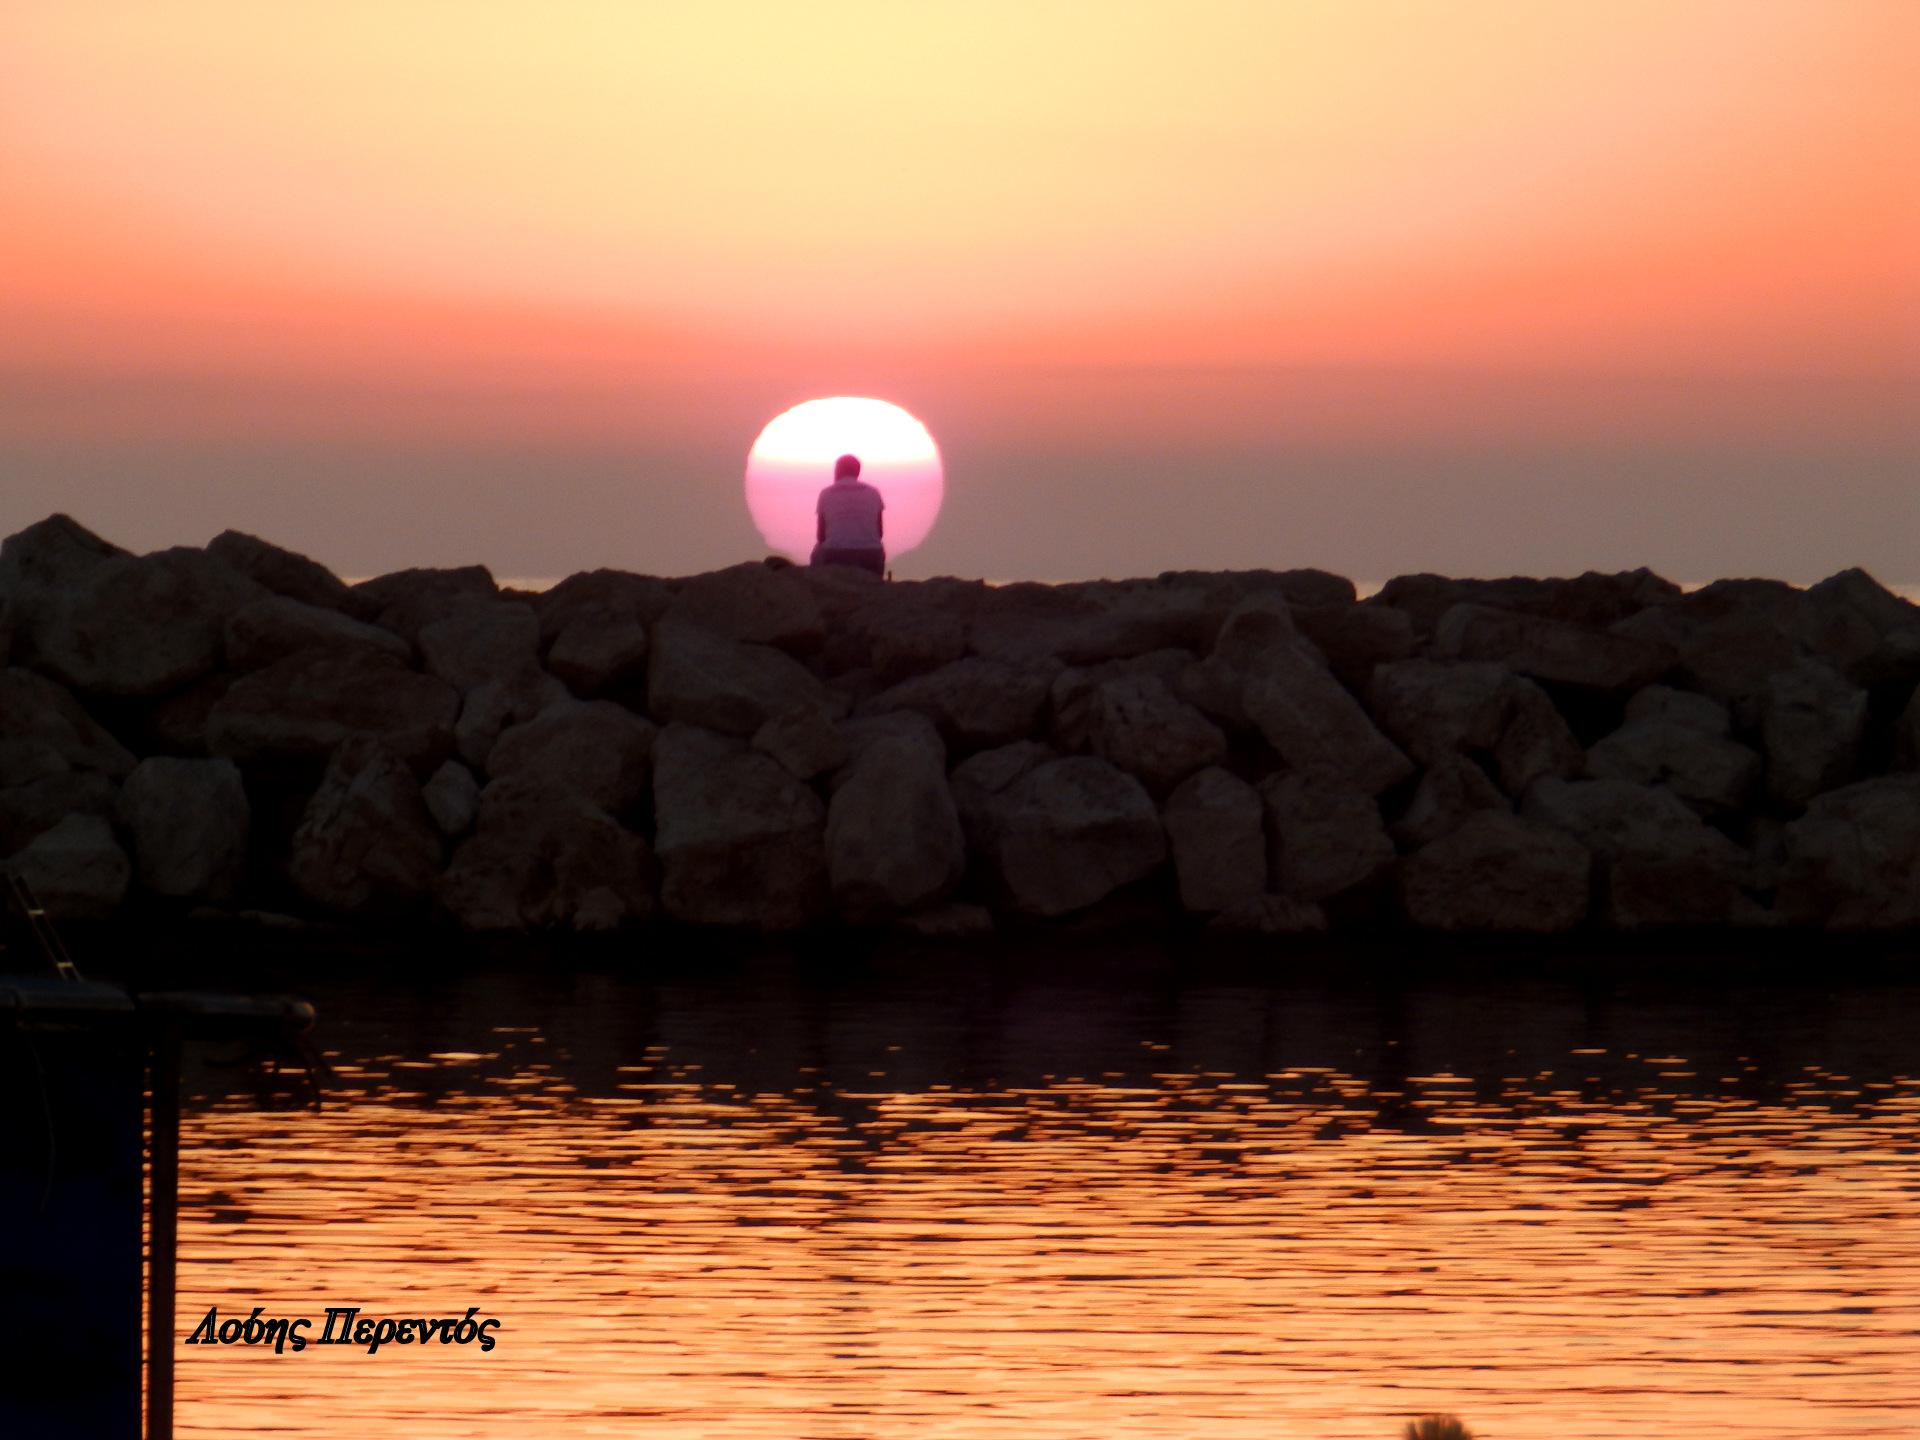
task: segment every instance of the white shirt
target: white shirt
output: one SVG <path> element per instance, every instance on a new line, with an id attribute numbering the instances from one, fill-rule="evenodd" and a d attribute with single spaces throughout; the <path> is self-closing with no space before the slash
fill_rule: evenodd
<path id="1" fill-rule="evenodd" d="M 837 481 L 820 492 L 815 513 L 825 520 L 822 544 L 830 548 L 851 549 L 882 549 L 880 516 L 885 507 L 881 494 L 875 487 L 857 480 Z"/>

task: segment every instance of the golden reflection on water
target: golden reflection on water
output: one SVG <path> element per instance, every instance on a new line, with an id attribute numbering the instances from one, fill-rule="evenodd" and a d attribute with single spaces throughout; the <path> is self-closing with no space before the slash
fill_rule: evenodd
<path id="1" fill-rule="evenodd" d="M 208 1308 L 321 1318 L 325 1305 L 360 1305 L 368 1315 L 498 1314 L 500 1347 L 271 1350 L 179 1348 L 179 1434 L 327 1436 L 968 1437 L 1393 1437 L 1408 1414 L 1454 1409 L 1484 1437 L 1908 1437 L 1920 1432 L 1920 1077 L 1861 1082 L 1819 1072 L 1759 1095 L 1674 1053 L 1620 1061 L 1635 1081 L 1595 1096 L 1589 1049 L 1538 1075 L 1363 1077 L 1320 1066 L 1249 1075 L 1140 1066 L 1011 1088 L 890 1087 L 884 1071 L 841 1089 L 811 1070 L 759 1093 L 710 1079 L 657 1046 L 595 1094 L 581 1093 L 532 1027 L 495 1027 L 493 1049 L 342 1064 L 346 1093 L 320 1114 L 260 1111 L 226 1101 L 187 1119 L 179 1334 Z"/>

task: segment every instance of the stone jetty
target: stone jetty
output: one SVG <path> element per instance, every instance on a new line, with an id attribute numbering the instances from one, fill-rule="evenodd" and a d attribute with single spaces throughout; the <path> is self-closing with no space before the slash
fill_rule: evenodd
<path id="1" fill-rule="evenodd" d="M 501 588 L 483 567 L 405 570 L 350 586 L 313 561 L 236 531 L 196 547 L 136 556 L 58 514 L 4 540 L 0 573 L 0 854 L 62 918 L 178 915 L 428 920 L 473 931 L 612 931 L 666 924 L 786 931 L 835 924 L 958 937 L 1150 906 L 1212 933 L 1282 937 L 1357 926 L 1446 933 L 1785 927 L 1891 933 L 1920 926 L 1920 611 L 1856 569 L 1804 589 L 1769 580 L 1725 580 L 1688 593 L 1648 572 L 1497 581 L 1404 575 L 1364 602 L 1348 580 L 1315 570 L 1222 572 L 1058 585 L 880 581 L 861 571 L 756 561 L 677 580 L 597 569 L 533 594 Z"/>

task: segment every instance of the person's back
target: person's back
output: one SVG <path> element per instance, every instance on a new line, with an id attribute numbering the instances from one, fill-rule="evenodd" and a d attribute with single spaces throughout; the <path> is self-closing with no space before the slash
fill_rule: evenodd
<path id="1" fill-rule="evenodd" d="M 834 483 L 822 490 L 817 501 L 817 542 L 809 562 L 814 566 L 836 564 L 866 568 L 879 575 L 885 574 L 885 553 L 882 541 L 884 501 L 878 489 L 858 480 L 861 466 L 856 456 L 843 455 L 836 461 Z"/>

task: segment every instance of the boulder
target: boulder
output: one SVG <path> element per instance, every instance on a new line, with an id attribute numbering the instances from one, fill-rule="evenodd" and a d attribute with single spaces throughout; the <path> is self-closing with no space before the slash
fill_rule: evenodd
<path id="1" fill-rule="evenodd" d="M 1429 765 L 1445 754 L 1493 749 L 1504 735 L 1516 701 L 1515 681 L 1505 666 L 1495 662 L 1446 662 L 1415 658 L 1376 668 L 1369 703 L 1375 720 L 1386 733 L 1420 763 Z"/>
<path id="2" fill-rule="evenodd" d="M 1205 588 L 1162 581 L 1095 582 L 1077 586 L 1043 587 L 1044 595 L 1019 586 L 1000 587 L 971 622 L 968 643 L 974 654 L 1018 663 L 1055 660 L 1071 666 L 1086 666 L 1169 648 L 1206 649 L 1226 612 L 1218 597 Z"/>
<path id="3" fill-rule="evenodd" d="M 578 697 L 591 698 L 610 688 L 643 675 L 649 651 L 648 632 L 636 614 L 605 603 L 596 602 L 581 606 L 553 639 L 546 657 L 546 667 Z"/>
<path id="4" fill-rule="evenodd" d="M 293 836 L 287 863 L 287 876 L 307 898 L 332 911 L 366 917 L 402 917 L 423 909 L 444 866 L 443 841 L 424 803 L 420 786 L 406 760 L 373 734 L 353 734 L 338 744 Z"/>
<path id="5" fill-rule="evenodd" d="M 1298 569 L 1286 571 L 1186 571 L 1164 572 L 1156 578 L 1157 585 L 1200 589 L 1210 595 L 1220 616 L 1224 616 L 1249 596 L 1261 593 L 1277 594 L 1290 607 L 1308 608 L 1354 603 L 1358 596 L 1351 579 L 1315 569 Z"/>
<path id="6" fill-rule="evenodd" d="M 483 773 L 487 768 L 493 747 L 505 729 L 534 720 L 551 707 L 572 699 L 565 685 L 545 671 L 533 670 L 479 683 L 463 699 L 454 732 L 455 751 L 464 762 Z"/>
<path id="7" fill-rule="evenodd" d="M 110 823 L 96 814 L 71 814 L 41 834 L 6 862 L 6 869 L 26 881 L 49 916 L 57 920 L 104 920 L 113 918 L 123 902 L 131 879 L 131 863 L 116 841 Z"/>
<path id="8" fill-rule="evenodd" d="M 1592 858 L 1585 846 L 1567 834 L 1501 810 L 1485 809 L 1470 816 L 1459 826 L 1400 862 L 1397 874 L 1398 895 L 1407 920 L 1423 929 L 1452 933 L 1482 931 L 1550 934 L 1568 931 L 1585 919 L 1589 907 Z"/>
<path id="9" fill-rule="evenodd" d="M 1664 641 L 1619 634 L 1465 602 L 1448 609 L 1435 631 L 1434 646 L 1437 655 L 1455 660 L 1497 662 L 1527 678 L 1610 694 L 1623 694 L 1647 686 L 1676 667 L 1678 652 Z"/>
<path id="10" fill-rule="evenodd" d="M 373 734 L 419 774 L 431 773 L 450 753 L 459 698 L 453 688 L 437 678 L 410 671 L 393 657 L 367 649 L 331 650 L 301 651 L 236 682 L 208 713 L 207 742 L 210 752 L 246 766 L 274 762 L 318 763 L 351 734 Z"/>
<path id="11" fill-rule="evenodd" d="M 810 707 L 770 718 L 752 735 L 751 748 L 772 757 L 798 779 L 806 781 L 845 764 L 849 755 L 847 740 L 823 709 Z M 944 755 L 942 751 L 942 767 L 944 784 Z"/>
<path id="12" fill-rule="evenodd" d="M 352 587 L 363 610 L 371 610 L 373 622 L 401 636 L 411 645 L 417 645 L 421 629 L 448 616 L 462 604 L 497 600 L 500 593 L 489 571 L 483 565 L 447 569 L 410 569 L 376 577 Z"/>
<path id="13" fill-rule="evenodd" d="M 741 737 L 752 736 L 769 718 L 808 708 L 831 710 L 831 701 L 823 684 L 789 655 L 770 646 L 737 641 L 668 616 L 655 626 L 648 672 L 648 705 L 654 717 L 664 723 L 678 722 Z"/>
<path id="14" fill-rule="evenodd" d="M 949 743 L 966 751 L 997 747 L 1026 736 L 1036 730 L 1060 666 L 1046 662 L 1012 662 L 970 656 L 899 684 L 863 703 L 857 713 L 868 716 L 911 710 L 931 720 Z"/>
<path id="15" fill-rule="evenodd" d="M 1324 932 L 1330 927 L 1327 915 L 1319 904 L 1288 896 L 1262 894 L 1235 903 L 1212 917 L 1206 928 L 1211 933 L 1229 936 L 1264 936 L 1300 935 Z"/>
<path id="16" fill-rule="evenodd" d="M 450 684 L 464 696 L 483 683 L 506 681 L 538 670 L 539 621 L 530 604 L 519 600 L 486 600 L 457 603 L 443 617 L 421 626 L 416 637 L 425 670 Z"/>
<path id="17" fill-rule="evenodd" d="M 1446 611 L 1457 603 L 1468 602 L 1590 628 L 1606 628 L 1648 607 L 1679 598 L 1681 588 L 1643 569 L 1609 575 L 1589 571 L 1577 577 L 1540 579 L 1524 577 L 1490 580 L 1458 580 L 1425 573 L 1392 579 L 1367 603 L 1404 610 L 1420 637 L 1433 635 Z"/>
<path id="18" fill-rule="evenodd" d="M 37 740 L 55 749 L 69 765 L 123 779 L 135 766 L 135 756 L 89 715 L 63 686 L 27 670 L 15 667 L 0 671 L 0 740 Z"/>
<path id="19" fill-rule="evenodd" d="M 1221 730 L 1190 705 L 1175 698 L 1161 679 L 1147 672 L 1111 678 L 1097 687 L 1091 699 L 1090 745 L 1095 755 L 1140 780 L 1152 795 L 1164 795 L 1194 771 L 1221 763 L 1227 757 L 1227 743 Z"/>
<path id="20" fill-rule="evenodd" d="M 600 608 L 631 618 L 647 629 L 665 613 L 675 594 L 661 579 L 602 568 L 591 572 L 578 572 L 530 599 L 540 620 L 542 644 L 549 647 L 585 609 Z"/>
<path id="21" fill-rule="evenodd" d="M 244 606 L 227 619 L 223 633 L 223 647 L 228 668 L 243 673 L 259 670 L 289 655 L 312 648 L 366 648 L 391 655 L 402 663 L 411 663 L 412 653 L 408 643 L 389 630 L 354 619 L 337 609 L 321 607 L 281 595 L 273 595 Z"/>
<path id="22" fill-rule="evenodd" d="M 991 912 L 983 905 L 958 901 L 947 901 L 911 915 L 904 916 L 894 922 L 894 929 L 917 939 L 942 940 L 958 940 L 984 937 L 994 934 L 995 926 Z"/>
<path id="23" fill-rule="evenodd" d="M 1624 710 L 1625 724 L 1673 724 L 1715 737 L 1727 737 L 1731 732 L 1731 713 L 1726 705 L 1706 695 L 1657 684 L 1647 686 L 1629 699 Z"/>
<path id="24" fill-rule="evenodd" d="M 751 751 L 744 741 L 684 723 L 671 723 L 662 731 L 654 747 L 656 851 L 665 869 L 660 901 L 670 916 L 689 923 L 755 927 L 770 931 L 795 929 L 819 918 L 827 909 L 829 894 L 824 830 L 826 810 L 817 795 L 769 757 Z"/>
<path id="25" fill-rule="evenodd" d="M 58 771 L 44 773 L 0 789 L 0 857 L 14 854 L 72 814 L 110 816 L 114 807 L 114 789 L 107 777 L 99 772 L 65 768 L 64 763 Z M 44 751 L 38 755 L 41 762 L 43 768 L 46 757 Z M 21 768 L 30 773 L 28 765 Z"/>
<path id="26" fill-rule="evenodd" d="M 0 541 L 0 598 L 9 599 L 16 624 L 21 624 L 41 594 L 80 586 L 105 560 L 131 556 L 63 514 L 56 514 Z"/>
<path id="27" fill-rule="evenodd" d="M 212 708 L 230 689 L 236 676 L 223 670 L 156 700 L 145 713 L 135 737 L 142 751 L 188 758 L 208 758 L 207 727 Z"/>
<path id="28" fill-rule="evenodd" d="M 1761 705 L 1761 737 L 1767 754 L 1766 781 L 1769 798 L 1783 806 L 1797 806 L 1854 778 L 1869 711 L 1869 693 L 1850 684 L 1825 661 L 1805 659 L 1768 677 Z"/>
<path id="29" fill-rule="evenodd" d="M 1045 743 L 1033 741 L 1021 741 L 974 754 L 952 770 L 949 781 L 962 827 L 974 852 L 991 863 L 994 843 L 994 800 L 1023 776 L 1040 765 L 1059 758 L 1059 752 Z"/>
<path id="30" fill-rule="evenodd" d="M 534 719 L 504 730 L 488 756 L 487 771 L 492 779 L 518 778 L 573 790 L 613 816 L 633 805 L 645 792 L 652 749 L 658 728 L 611 701 L 580 701 L 569 699 L 551 704 Z"/>
<path id="31" fill-rule="evenodd" d="M 1390 872 L 1397 856 L 1375 800 L 1343 772 L 1326 767 L 1308 767 L 1271 776 L 1259 786 L 1268 827 L 1271 888 L 1280 895 L 1317 902 L 1369 887 Z"/>
<path id="32" fill-rule="evenodd" d="M 825 639 L 825 626 L 813 590 L 796 573 L 754 561 L 686 579 L 665 614 L 669 622 L 694 625 L 733 641 L 773 646 L 792 654 L 805 655 L 819 651 Z"/>
<path id="33" fill-rule="evenodd" d="M 310 559 L 250 535 L 228 529 L 207 544 L 207 553 L 238 573 L 244 575 L 272 594 L 307 605 L 343 613 L 363 621 L 372 619 L 378 608 L 367 595 L 354 591 L 327 568 Z"/>
<path id="34" fill-rule="evenodd" d="M 1650 607 L 1610 627 L 1610 633 L 1671 645 L 1681 658 L 1674 684 L 1683 689 L 1704 693 L 1731 706 L 1739 730 L 1758 729 L 1760 708 L 1769 675 L 1792 665 L 1799 656 L 1803 592 L 1781 582 L 1762 580 L 1721 580 L 1674 600 Z"/>
<path id="35" fill-rule="evenodd" d="M 1501 788 L 1512 798 L 1519 799 L 1536 779 L 1549 775 L 1562 779 L 1575 778 L 1584 773 L 1584 752 L 1577 738 L 1548 695 L 1532 681 L 1516 678 L 1512 687 L 1513 711 L 1492 754 Z"/>
<path id="36" fill-rule="evenodd" d="M 853 756 L 833 778 L 825 835 L 831 892 L 835 906 L 851 924 L 873 924 L 921 910 L 946 898 L 965 876 L 966 844 L 946 775 L 944 747 L 931 723 L 918 714 L 906 712 L 850 723 Z"/>
<path id="37" fill-rule="evenodd" d="M 1293 611 L 1293 621 L 1300 634 L 1313 643 L 1344 687 L 1359 698 L 1367 696 L 1375 666 L 1407 659 L 1413 654 L 1417 640 L 1408 613 L 1392 607 L 1360 603 L 1349 603 L 1301 608 Z"/>
<path id="38" fill-rule="evenodd" d="M 1166 858 L 1166 839 L 1152 801 L 1138 781 L 1096 757 L 1076 756 L 1039 763 L 994 795 L 987 808 L 990 855 L 1015 909 L 1044 917 L 1063 916 L 1098 903 L 1121 886 L 1141 880 Z"/>
<path id="39" fill-rule="evenodd" d="M 54 746 L 43 740 L 27 738 L 0 738 L 0 790 L 31 784 L 37 781 L 69 774 L 72 768 L 67 760 Z"/>
<path id="40" fill-rule="evenodd" d="M 1893 726 L 1890 769 L 1899 772 L 1920 771 L 1920 689 L 1917 689 L 1899 715 Z"/>
<path id="41" fill-rule="evenodd" d="M 1485 811 L 1511 812 L 1511 803 L 1478 764 L 1456 753 L 1442 756 L 1426 769 L 1404 815 L 1389 828 L 1394 841 L 1405 850 L 1418 850 L 1451 833 L 1473 815 Z"/>
<path id="42" fill-rule="evenodd" d="M 1261 798 L 1251 785 L 1223 768 L 1211 765 L 1187 777 L 1168 797 L 1162 816 L 1183 906 L 1191 914 L 1215 914 L 1262 896 L 1267 882 L 1267 853 Z"/>
<path id="43" fill-rule="evenodd" d="M 247 855 L 251 810 L 238 768 L 227 759 L 193 759 L 155 756 L 142 760 L 126 780 L 118 797 L 117 816 L 130 840 L 138 882 L 149 894 L 230 906 L 238 895 Z"/>
<path id="44" fill-rule="evenodd" d="M 516 776 L 491 782 L 481 793 L 474 834 L 460 846 L 434 888 L 441 908 L 465 929 L 481 932 L 569 929 L 582 933 L 606 933 L 653 915 L 657 866 L 647 844 L 574 789 Z"/>
<path id="45" fill-rule="evenodd" d="M 1095 718 L 1094 693 L 1109 680 L 1138 675 L 1154 676 L 1172 692 L 1182 676 L 1199 658 L 1190 650 L 1174 648 L 1154 651 L 1133 657 L 1063 670 L 1054 678 L 1050 693 L 1053 738 L 1065 751 L 1082 750 L 1088 745 Z"/>
<path id="46" fill-rule="evenodd" d="M 1844 932 L 1893 932 L 1920 928 L 1920 774 L 1902 774 L 1866 780 L 1812 797 L 1805 814 L 1785 827 L 1785 853 L 1775 905 L 1789 920 Z"/>
<path id="47" fill-rule="evenodd" d="M 1239 708 L 1285 763 L 1292 767 L 1328 767 L 1338 770 L 1369 795 L 1378 794 L 1410 776 L 1415 769 L 1404 754 L 1380 732 L 1359 704 L 1325 667 L 1310 643 L 1295 637 L 1265 650 L 1244 666 Z"/>
<path id="48" fill-rule="evenodd" d="M 878 596 L 853 615 L 848 626 L 865 642 L 866 659 L 885 684 L 893 684 L 962 659 L 967 649 L 966 616 L 954 606 L 939 603 L 937 594 L 909 603 L 882 603 Z"/>
<path id="49" fill-rule="evenodd" d="M 1743 810 L 1762 771 L 1762 758 L 1750 748 L 1726 737 L 1730 719 L 1724 706 L 1705 696 L 1650 685 L 1629 702 L 1627 723 L 1595 744 L 1586 754 L 1586 772 L 1589 776 L 1665 786 L 1703 817 Z"/>
<path id="50" fill-rule="evenodd" d="M 1862 569 L 1854 568 L 1834 575 L 1807 590 L 1800 606 L 1799 638 L 1806 650 L 1826 661 L 1853 684 L 1870 688 L 1920 679 L 1920 608 L 1887 590 Z"/>
<path id="51" fill-rule="evenodd" d="M 422 787 L 422 797 L 430 816 L 442 835 L 451 839 L 462 836 L 472 829 L 476 821 L 481 787 L 473 772 L 458 760 L 449 759 L 438 768 Z"/>

